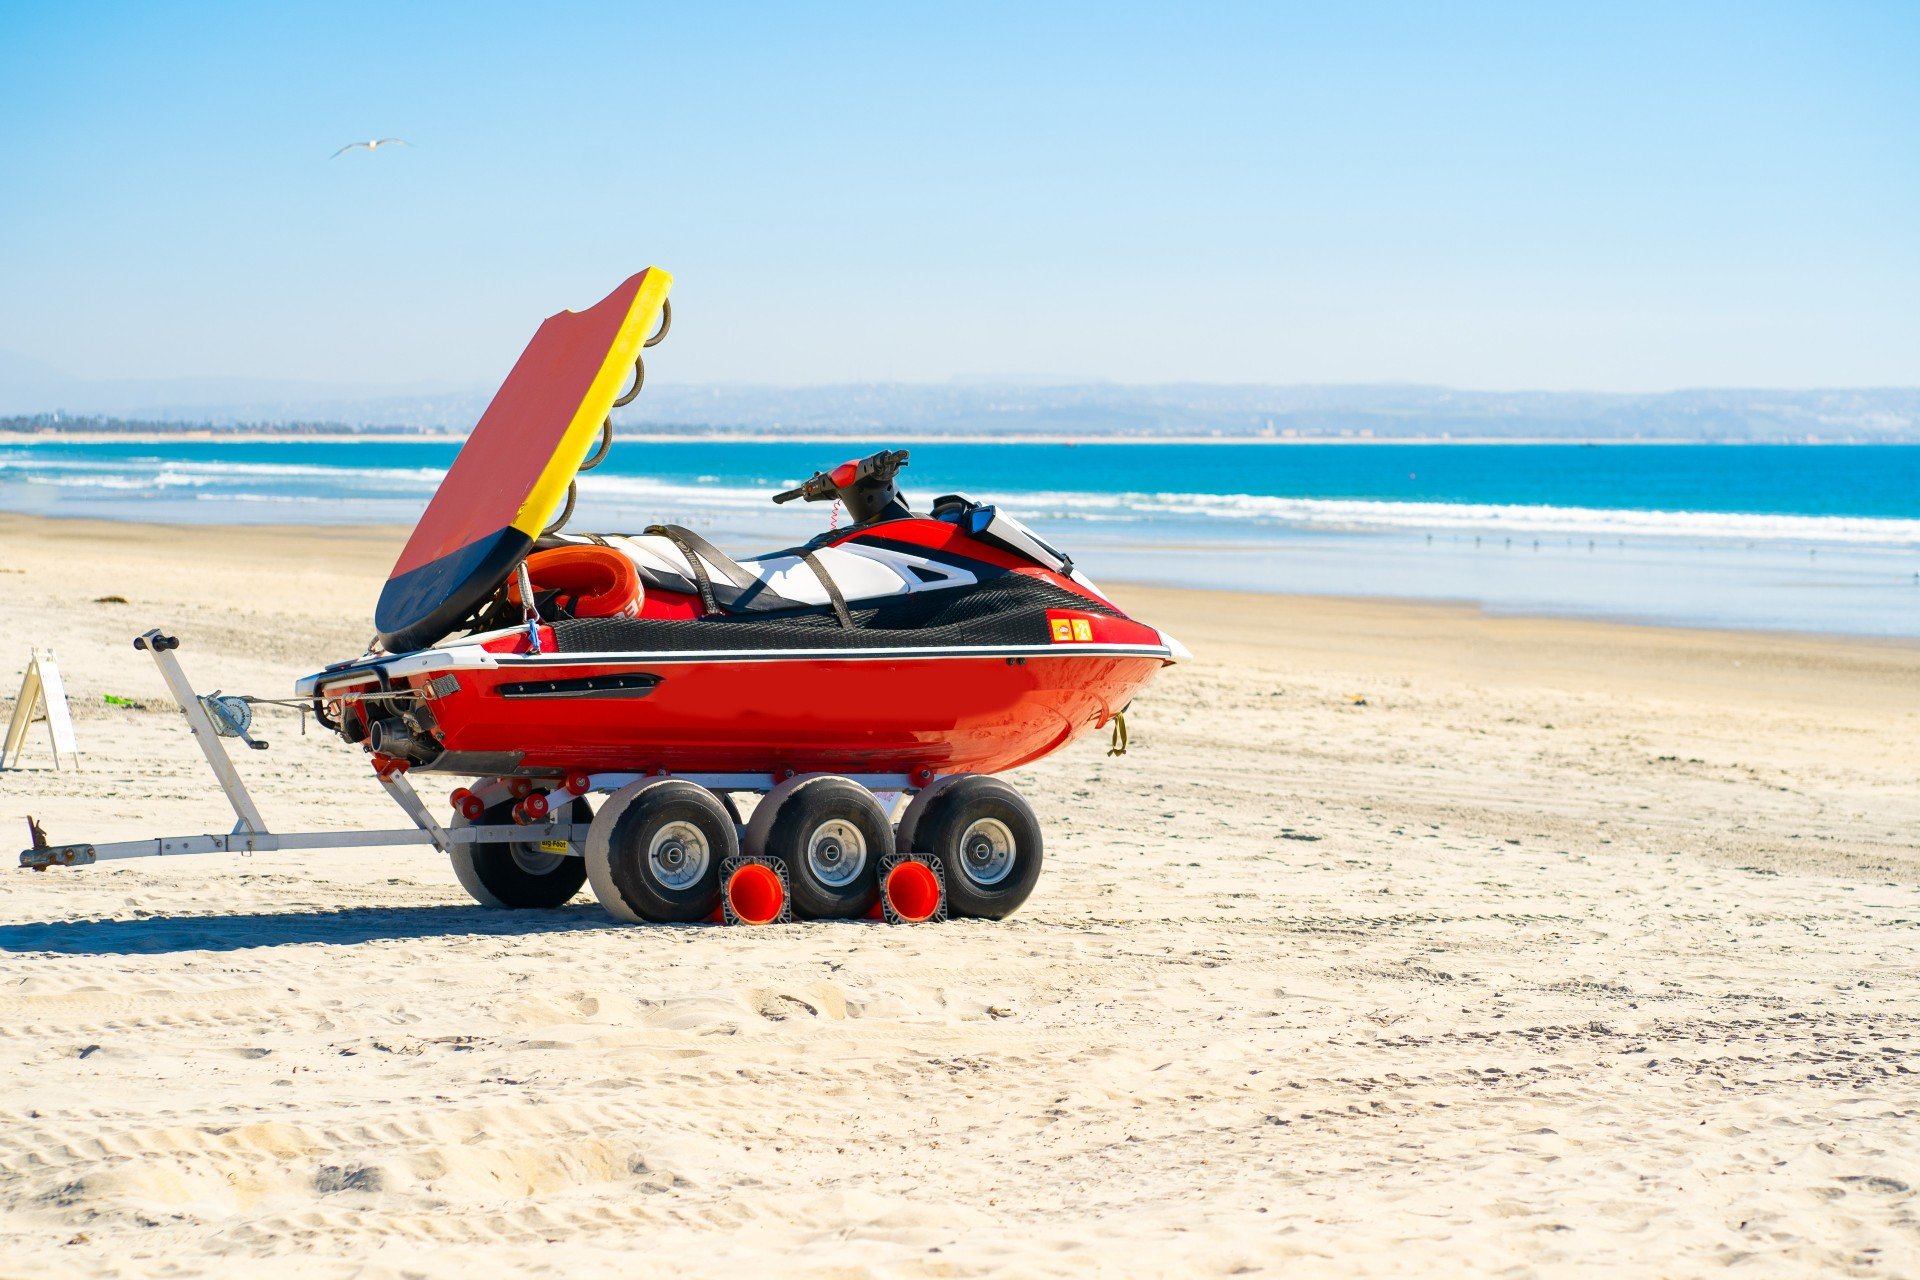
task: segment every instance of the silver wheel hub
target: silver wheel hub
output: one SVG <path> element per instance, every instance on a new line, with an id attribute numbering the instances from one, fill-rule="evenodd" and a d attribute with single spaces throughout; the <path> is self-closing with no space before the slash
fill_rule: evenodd
<path id="1" fill-rule="evenodd" d="M 969 825 L 962 834 L 959 842 L 961 869 L 970 881 L 983 887 L 997 885 L 1011 873 L 1015 861 L 1016 847 L 1012 833 L 1005 823 L 995 818 L 980 818 Z"/>
<path id="2" fill-rule="evenodd" d="M 647 853 L 650 873 L 658 883 L 669 890 L 682 890 L 698 883 L 705 874 L 711 858 L 710 846 L 706 836 L 696 825 L 683 821 L 675 821 L 662 826 L 651 839 Z"/>
<path id="3" fill-rule="evenodd" d="M 518 869 L 531 876 L 543 876 L 553 873 L 565 859 L 567 855 L 542 851 L 536 845 L 515 843 L 509 846 L 510 858 Z"/>
<path id="4" fill-rule="evenodd" d="M 867 859 L 866 839 L 857 825 L 841 819 L 832 819 L 816 828 L 809 839 L 805 855 L 809 873 L 823 884 L 836 888 L 844 887 L 854 882 L 864 869 Z"/>

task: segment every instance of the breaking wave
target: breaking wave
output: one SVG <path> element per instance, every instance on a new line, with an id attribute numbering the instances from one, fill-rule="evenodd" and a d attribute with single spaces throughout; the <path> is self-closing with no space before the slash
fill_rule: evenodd
<path id="1" fill-rule="evenodd" d="M 1032 523 L 1070 523 L 1121 529 L 1177 526 L 1183 536 L 1256 536 L 1262 531 L 1352 531 L 1744 542 L 1920 547 L 1920 519 L 1766 513 L 1296 497 L 1247 494 L 1000 489 L 990 496 L 1006 510 Z M 373 508 L 381 518 L 410 522 L 444 474 L 440 467 L 353 466 L 143 457 L 76 458 L 0 450 L 0 488 L 13 485 L 123 502 L 126 518 L 142 518 L 138 497 L 247 504 L 255 519 L 270 520 L 277 504 L 290 522 L 308 522 L 330 504 L 348 504 L 364 517 Z M 732 516 L 771 516 L 770 496 L 804 476 L 722 477 L 706 473 L 686 482 L 598 472 L 580 477 L 581 518 L 627 522 L 692 512 Z"/>
<path id="2" fill-rule="evenodd" d="M 1594 508 L 1590 507 L 1295 498 L 1269 496 L 1171 493 L 1110 495 L 1064 492 L 1009 495 L 1005 505 L 1064 519 L 1150 519 L 1182 516 L 1222 521 L 1322 529 L 1472 532 L 1797 542 L 1837 542 L 1903 546 L 1920 544 L 1920 520 L 1861 517 Z"/>

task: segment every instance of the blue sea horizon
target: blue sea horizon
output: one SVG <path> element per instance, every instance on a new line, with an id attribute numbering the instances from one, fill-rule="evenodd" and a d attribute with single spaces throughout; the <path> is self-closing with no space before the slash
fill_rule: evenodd
<path id="1" fill-rule="evenodd" d="M 1068 551 L 1093 578 L 1249 591 L 1464 601 L 1496 613 L 1586 616 L 1663 624 L 1920 638 L 1920 445 L 1294 444 L 1290 446 L 917 442 L 903 484 L 920 507 L 951 491 L 998 503 Z M 459 447 L 451 441 L 241 439 L 49 441 L 0 444 L 0 511 L 195 524 L 411 524 Z M 769 495 L 821 468 L 890 442 L 625 441 L 581 483 L 574 530 L 629 531 L 663 520 L 694 526 L 741 555 L 792 544 L 824 529 L 833 517 L 825 506 L 773 508 Z"/>

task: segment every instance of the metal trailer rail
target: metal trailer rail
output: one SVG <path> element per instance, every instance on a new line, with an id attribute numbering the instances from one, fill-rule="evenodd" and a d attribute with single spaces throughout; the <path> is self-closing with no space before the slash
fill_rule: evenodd
<path id="1" fill-rule="evenodd" d="M 384 789 L 415 825 L 407 828 L 278 833 L 269 829 L 220 739 L 234 735 L 258 750 L 266 747 L 238 728 L 229 736 L 219 732 L 203 698 L 197 694 L 174 655 L 179 639 L 153 628 L 134 640 L 134 648 L 150 652 L 237 819 L 228 834 L 198 834 L 104 843 L 51 844 L 38 823 L 28 817 L 32 846 L 20 853 L 20 867 L 41 870 L 55 866 L 74 867 L 115 860 L 197 854 L 429 845 L 446 854 L 456 846 L 485 843 L 565 843 L 567 856 L 583 856 L 590 825 L 559 820 L 567 805 L 560 803 L 543 823 L 444 826 L 397 768 L 375 772 Z M 769 793 L 792 776 L 767 773 L 675 774 L 710 790 Z M 850 779 L 880 796 L 890 809 L 901 795 L 924 789 L 924 781 L 901 772 L 847 775 Z M 589 776 L 589 791 L 613 791 L 648 775 L 630 772 L 607 772 Z"/>
<path id="2" fill-rule="evenodd" d="M 156 629 L 140 635 L 133 646 L 151 653 L 236 817 L 235 827 L 227 834 L 201 834 L 104 843 L 51 844 L 31 816 L 28 822 L 32 846 L 20 853 L 20 866 L 37 870 L 132 858 L 225 852 L 229 853 L 429 845 L 445 853 L 457 845 L 500 842 L 567 842 L 569 853 L 580 857 L 589 827 L 552 818 L 530 825 L 443 826 L 400 771 L 382 772 L 378 780 L 415 825 L 409 828 L 290 833 L 270 831 L 229 756 L 204 702 L 192 687 L 174 654 L 179 640 Z M 248 746 L 266 746 L 247 737 Z"/>

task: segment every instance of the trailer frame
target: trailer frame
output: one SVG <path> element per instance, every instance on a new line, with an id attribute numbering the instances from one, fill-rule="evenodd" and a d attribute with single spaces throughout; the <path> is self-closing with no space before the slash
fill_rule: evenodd
<path id="1" fill-rule="evenodd" d="M 547 820 L 525 824 L 443 825 L 407 779 L 404 766 L 375 768 L 378 782 L 414 824 L 410 828 L 354 829 L 312 832 L 274 832 L 261 814 L 223 742 L 225 736 L 241 737 L 250 748 L 265 749 L 267 744 L 239 732 L 223 736 L 174 655 L 180 640 L 156 628 L 134 639 L 134 648 L 151 654 L 237 821 L 230 831 L 107 842 L 52 843 L 31 815 L 27 819 L 31 844 L 19 854 L 19 866 L 36 871 L 139 858 L 198 854 L 345 849 L 428 845 L 447 855 L 458 846 L 491 843 L 539 843 L 547 851 L 583 857 L 590 824 L 561 820 L 568 806 L 557 803 Z M 771 793 L 790 778 L 773 773 L 674 774 L 714 792 Z M 884 799 L 891 810 L 902 795 L 921 790 L 906 773 L 877 773 L 846 776 Z M 589 775 L 588 793 L 612 791 L 649 775 L 632 772 L 606 772 Z"/>

